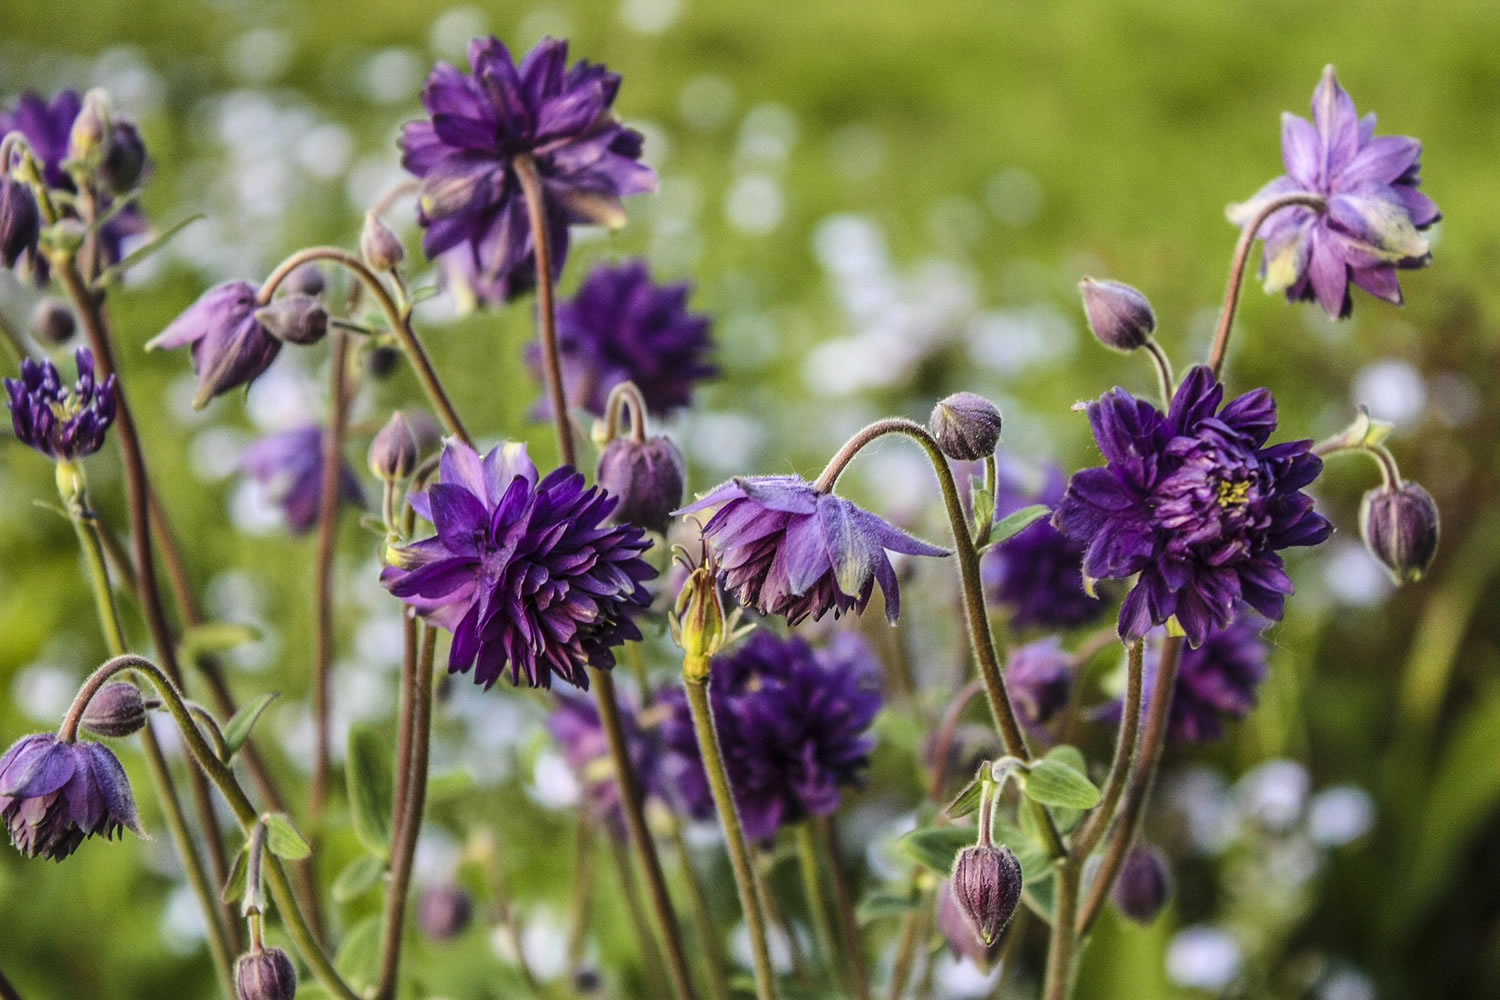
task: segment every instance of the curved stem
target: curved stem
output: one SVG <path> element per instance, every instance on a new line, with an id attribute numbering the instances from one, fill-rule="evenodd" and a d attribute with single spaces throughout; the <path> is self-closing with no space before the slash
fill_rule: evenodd
<path id="1" fill-rule="evenodd" d="M 840 952 L 837 946 L 831 917 L 822 883 L 821 866 L 811 818 L 795 825 L 795 834 L 801 875 L 808 908 L 812 917 L 818 944 L 826 967 L 841 993 L 848 993 L 847 977 Z"/>
<path id="2" fill-rule="evenodd" d="M 227 763 L 231 756 L 229 749 L 221 728 L 212 714 L 204 707 L 194 702 L 187 702 L 189 711 L 207 734 L 217 756 Z"/>
<path id="3" fill-rule="evenodd" d="M 605 441 L 613 440 L 618 434 L 619 420 L 622 408 L 627 407 L 630 420 L 630 434 L 632 442 L 640 444 L 646 441 L 646 407 L 643 394 L 632 381 L 626 380 L 615 385 L 611 390 L 606 400 L 605 431 Z"/>
<path id="4" fill-rule="evenodd" d="M 1159 388 L 1164 410 L 1170 408 L 1171 401 L 1175 393 L 1175 379 L 1172 364 L 1164 349 L 1152 338 L 1148 338 L 1143 346 L 1153 363 L 1158 379 Z"/>
<path id="5" fill-rule="evenodd" d="M 864 962 L 864 956 L 851 888 L 839 852 L 839 841 L 835 815 L 814 818 L 818 834 L 830 863 L 837 911 L 841 929 L 843 950 L 854 980 L 855 995 L 861 1000 L 870 1000 L 870 986 Z"/>
<path id="6" fill-rule="evenodd" d="M 775 1000 L 777 995 L 770 957 L 764 916 L 757 897 L 751 860 L 723 759 L 709 697 L 707 684 L 690 680 L 686 668 L 684 683 L 699 748 L 713 799 L 723 827 L 732 868 L 749 935 L 756 982 L 758 1000 Z"/>
<path id="7" fill-rule="evenodd" d="M 411 362 L 424 391 L 436 409 L 448 432 L 472 448 L 473 442 L 446 393 L 420 341 L 410 323 L 409 311 L 400 307 L 380 279 L 355 255 L 336 247 L 311 247 L 294 253 L 275 268 L 262 285 L 259 295 L 261 303 L 268 302 L 281 282 L 302 264 L 324 259 L 345 267 L 357 277 L 363 287 L 373 296 L 396 336 L 398 343 Z"/>
<path id="8" fill-rule="evenodd" d="M 535 268 L 538 294 L 539 328 L 545 377 L 559 448 L 560 465 L 576 466 L 576 456 L 562 378 L 556 327 L 553 279 L 552 250 L 541 181 L 536 165 L 529 155 L 522 154 L 513 158 L 513 168 L 526 201 L 535 254 Z"/>
<path id="9" fill-rule="evenodd" d="M 943 783 L 947 775 L 947 761 L 962 713 L 973 698 L 984 690 L 983 679 L 975 678 L 966 684 L 954 698 L 945 711 L 938 728 L 933 753 L 934 758 L 933 773 L 929 789 L 929 799 L 941 804 Z"/>
<path id="10" fill-rule="evenodd" d="M 1127 665 L 1127 685 L 1122 708 L 1122 716 L 1114 756 L 1099 804 L 1091 814 L 1073 843 L 1073 855 L 1079 859 L 1086 859 L 1102 837 L 1125 789 L 1125 784 L 1133 763 L 1139 727 L 1143 682 L 1144 639 L 1136 641 L 1129 646 Z"/>
<path id="11" fill-rule="evenodd" d="M 1216 380 L 1222 369 L 1247 264 L 1254 240 L 1263 223 L 1274 213 L 1286 207 L 1301 206 L 1320 212 L 1326 211 L 1326 201 L 1320 196 L 1308 193 L 1293 193 L 1268 201 L 1242 230 L 1233 255 L 1229 280 L 1208 363 Z"/>
<path id="12" fill-rule="evenodd" d="M 1335 438 L 1314 445 L 1312 452 L 1322 457 L 1345 453 L 1359 453 L 1367 455 L 1375 462 L 1381 473 L 1383 486 L 1388 490 L 1398 489 L 1403 481 L 1394 456 L 1384 445 L 1350 444 Z"/>
<path id="13" fill-rule="evenodd" d="M 1155 673 L 1143 737 L 1119 811 L 1110 834 L 1109 844 L 1078 917 L 1077 930 L 1080 935 L 1087 933 L 1109 893 L 1138 831 L 1162 756 L 1172 698 L 1183 646 L 1182 637 L 1170 637 L 1165 640 Z"/>

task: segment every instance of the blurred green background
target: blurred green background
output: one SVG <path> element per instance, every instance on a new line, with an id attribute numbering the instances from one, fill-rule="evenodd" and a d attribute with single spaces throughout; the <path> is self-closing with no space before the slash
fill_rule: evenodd
<path id="1" fill-rule="evenodd" d="M 1153 829 L 1173 850 L 1178 892 L 1164 918 L 1145 931 L 1106 917 L 1083 963 L 1081 997 L 1483 997 L 1500 995 L 1500 729 L 1497 470 L 1500 236 L 1496 232 L 1500 4 L 1455 0 L 1418 12 L 1408 4 L 1220 3 L 816 2 L 793 5 L 693 0 L 436 5 L 389 2 L 11 2 L 0 37 L 0 95 L 104 85 L 141 124 L 156 167 L 144 204 L 158 226 L 198 211 L 206 214 L 111 299 L 123 363 L 154 471 L 214 617 L 258 624 L 265 638 L 233 657 L 237 692 L 284 691 L 260 733 L 271 757 L 300 789 L 311 736 L 305 700 L 312 654 L 312 540 L 291 538 L 233 471 L 240 448 L 258 431 L 317 417 L 325 350 L 287 352 L 255 389 L 192 414 L 186 358 L 139 349 L 212 281 L 258 276 L 303 244 L 354 244 L 363 210 L 401 176 L 393 141 L 434 58 L 460 61 L 470 35 L 494 32 L 519 53 L 548 33 L 625 75 L 617 111 L 644 131 L 662 193 L 633 200 L 621 234 L 579 240 L 562 286 L 569 293 L 591 261 L 645 253 L 659 277 L 694 281 L 693 307 L 713 313 L 724 375 L 672 429 L 687 449 L 697 490 L 733 473 L 814 472 L 849 431 L 885 412 L 924 418 L 935 397 L 970 388 L 1003 404 L 1008 451 L 1025 461 L 1093 464 L 1085 422 L 1069 407 L 1117 383 L 1148 394 L 1154 381 L 1143 361 L 1097 350 L 1083 325 L 1074 285 L 1084 274 L 1130 281 L 1150 296 L 1179 369 L 1205 353 L 1235 236 L 1221 211 L 1280 172 L 1279 113 L 1302 113 L 1325 63 L 1385 132 L 1424 140 L 1423 187 L 1443 208 L 1431 269 L 1404 275 L 1404 309 L 1356 295 L 1355 317 L 1341 324 L 1248 287 L 1228 370 L 1232 391 L 1270 384 L 1280 400 L 1283 437 L 1332 434 L 1362 401 L 1399 426 L 1391 442 L 1406 475 L 1425 483 L 1443 509 L 1443 544 L 1431 577 L 1397 594 L 1358 545 L 1355 512 L 1374 471 L 1359 459 L 1334 461 L 1316 490 L 1340 534 L 1292 563 L 1300 591 L 1281 626 L 1261 707 L 1219 747 L 1173 755 Z M 27 998 L 208 997 L 213 979 L 136 751 L 121 748 L 155 841 L 88 845 L 61 867 L 0 851 L 0 966 Z M 533 965 L 560 964 L 570 888 L 572 818 L 553 750 L 537 726 L 545 700 L 501 687 L 483 695 L 460 682 L 438 722 L 438 771 L 470 774 L 466 788 L 436 802 L 418 880 L 449 877 L 473 828 L 492 828 Z M 55 724 L 78 680 L 104 656 L 67 523 L 50 512 L 51 471 L 33 454 L 0 437 L 0 741 Z M 485 441 L 526 436 L 540 462 L 552 454 L 548 430 L 526 420 L 538 391 L 518 359 L 531 331 L 531 304 L 461 318 L 437 300 L 418 312 L 427 341 L 461 409 Z M 378 540 L 349 518 L 340 547 L 339 721 L 391 718 L 400 644 L 392 605 L 373 580 Z M 901 877 L 885 845 L 918 800 L 913 757 L 924 734 L 887 712 L 873 782 L 844 822 L 848 843 L 871 843 L 867 890 Z M 524 996 L 486 928 L 450 945 L 415 944 L 411 957 L 429 996 Z M 902 444 L 862 457 L 846 488 L 873 508 L 939 533 L 928 474 Z M 650 995 L 613 879 L 598 879 L 592 953 L 610 996 Z M 941 705 L 955 678 L 942 600 L 950 569 L 921 567 L 932 589 L 902 620 L 919 652 L 924 705 Z M 356 408 L 352 461 L 391 406 L 416 404 L 416 384 L 405 373 L 367 387 Z M 931 996 L 983 996 L 991 984 L 936 954 L 927 981 Z M 89 462 L 93 491 L 106 518 L 124 524 L 118 460 L 108 451 Z M 0 316 L 23 327 L 36 293 L 0 273 Z M 327 832 L 326 880 L 359 850 L 336 813 Z M 373 892 L 334 909 L 344 932 L 378 908 Z M 877 968 L 891 959 L 893 922 L 868 929 Z M 651 668 L 670 678 L 671 653 L 655 643 Z M 1251 769 L 1287 757 L 1306 768 Z"/>

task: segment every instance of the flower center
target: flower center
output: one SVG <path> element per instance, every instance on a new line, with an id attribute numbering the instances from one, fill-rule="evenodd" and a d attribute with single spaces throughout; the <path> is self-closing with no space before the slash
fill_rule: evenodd
<path id="1" fill-rule="evenodd" d="M 1220 480 L 1217 486 L 1217 501 L 1220 507 L 1225 508 L 1244 505 L 1249 502 L 1252 483 L 1248 478 L 1236 481 Z"/>

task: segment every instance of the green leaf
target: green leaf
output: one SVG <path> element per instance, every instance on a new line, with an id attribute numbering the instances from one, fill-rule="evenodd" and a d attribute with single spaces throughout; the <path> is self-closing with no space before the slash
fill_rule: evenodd
<path id="1" fill-rule="evenodd" d="M 225 884 L 222 888 L 221 895 L 222 901 L 227 904 L 232 904 L 244 894 L 247 883 L 247 864 L 248 844 L 237 853 Z"/>
<path id="2" fill-rule="evenodd" d="M 224 739 L 231 758 L 243 747 L 250 737 L 252 729 L 265 710 L 279 695 L 273 691 L 260 695 L 240 708 L 224 727 Z"/>
<path id="3" fill-rule="evenodd" d="M 1082 752 L 1075 747 L 1064 744 L 1053 747 L 1044 757 L 1057 760 L 1071 767 L 1082 774 L 1087 774 L 1087 765 Z M 1051 810 L 1055 826 L 1061 834 L 1066 835 L 1076 828 L 1083 818 L 1084 814 L 1083 810 L 1060 807 Z"/>
<path id="4" fill-rule="evenodd" d="M 1052 510 L 1049 506 L 1041 504 L 1024 507 L 1008 515 L 993 525 L 988 542 L 989 545 L 998 545 L 1013 537 L 1040 519 L 1051 514 Z"/>
<path id="5" fill-rule="evenodd" d="M 957 819 L 979 810 L 983 793 L 983 783 L 977 778 L 970 781 L 965 787 L 945 808 L 942 812 L 951 819 Z"/>
<path id="6" fill-rule="evenodd" d="M 975 843 L 978 835 L 972 826 L 926 828 L 913 831 L 900 838 L 897 845 L 909 857 L 945 878 L 951 873 L 954 861 L 960 850 Z"/>
<path id="7" fill-rule="evenodd" d="M 993 834 L 996 842 L 1010 848 L 1022 868 L 1023 880 L 1044 878 L 1051 869 L 1052 861 L 1050 856 L 1038 839 L 1019 828 L 1006 823 L 995 823 Z M 1030 810 L 1022 810 L 1023 823 L 1026 814 Z"/>
<path id="8" fill-rule="evenodd" d="M 380 942 L 380 916 L 371 915 L 358 922 L 345 936 L 338 950 L 335 960 L 336 968 L 354 990 L 361 993 L 375 984 L 378 973 Z"/>
<path id="9" fill-rule="evenodd" d="M 428 803 L 444 802 L 459 797 L 474 787 L 474 775 L 466 768 L 460 767 L 429 778 L 426 791 L 426 799 Z"/>
<path id="10" fill-rule="evenodd" d="M 349 734 L 346 767 L 347 785 L 354 830 L 362 845 L 373 854 L 388 860 L 391 841 L 391 820 L 394 795 L 393 791 L 391 754 L 383 736 L 372 724 L 352 726 Z"/>
<path id="11" fill-rule="evenodd" d="M 1028 797 L 1045 805 L 1088 810 L 1098 804 L 1101 797 L 1099 789 L 1082 773 L 1058 759 L 1046 758 L 1033 763 L 1025 779 L 1025 790 Z"/>
<path id="12" fill-rule="evenodd" d="M 886 917 L 905 914 L 921 906 L 921 899 L 915 892 L 906 896 L 899 896 L 892 894 L 874 894 L 861 901 L 857 907 L 856 918 L 859 924 L 868 924 Z"/>
<path id="13" fill-rule="evenodd" d="M 260 630 L 251 625 L 225 622 L 209 622 L 190 627 L 183 634 L 179 646 L 181 658 L 189 662 L 196 662 L 204 657 L 229 651 L 237 647 L 258 641 L 263 637 Z"/>
<path id="14" fill-rule="evenodd" d="M 1043 877 L 1033 880 L 1023 880 L 1023 901 L 1038 916 L 1050 926 L 1055 905 L 1056 879 L 1049 873 Z"/>
<path id="15" fill-rule="evenodd" d="M 331 886 L 332 898 L 338 903 L 346 903 L 356 898 L 377 884 L 386 871 L 386 864 L 381 860 L 368 854 L 355 859 L 340 872 Z"/>
<path id="16" fill-rule="evenodd" d="M 276 856 L 285 860 L 296 861 L 304 859 L 311 854 L 311 848 L 297 831 L 288 816 L 283 813 L 266 813 L 261 818 L 265 825 L 267 833 L 266 846 Z"/>
<path id="17" fill-rule="evenodd" d="M 142 245 L 117 263 L 104 270 L 94 281 L 94 288 L 102 288 L 121 277 L 126 271 L 166 245 L 174 236 L 188 225 L 207 216 L 203 213 L 196 213 L 176 222 Z"/>

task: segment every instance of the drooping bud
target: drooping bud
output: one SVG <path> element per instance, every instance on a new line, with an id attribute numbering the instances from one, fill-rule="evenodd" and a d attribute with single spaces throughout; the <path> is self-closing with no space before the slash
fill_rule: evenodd
<path id="1" fill-rule="evenodd" d="M 41 230 L 41 216 L 34 194 L 29 186 L 9 176 L 0 175 L 0 262 L 7 268 L 13 267 L 23 252 L 35 254 Z"/>
<path id="2" fill-rule="evenodd" d="M 297 266 L 282 284 L 289 292 L 307 296 L 316 297 L 324 291 L 326 284 L 324 273 L 317 264 L 310 262 Z"/>
<path id="3" fill-rule="evenodd" d="M 955 957 L 967 957 L 983 970 L 988 970 L 998 958 L 1004 942 L 998 939 L 988 947 L 982 944 L 954 898 L 951 881 L 944 880 L 937 889 L 936 920 L 938 929 L 942 933 Z"/>
<path id="4" fill-rule="evenodd" d="M 1361 534 L 1368 549 L 1390 571 L 1397 584 L 1412 583 L 1421 579 L 1433 560 L 1439 543 L 1440 519 L 1436 505 L 1429 493 L 1418 483 L 1406 480 L 1397 489 L 1381 486 L 1366 492 L 1362 501 L 1360 515 Z"/>
<path id="5" fill-rule="evenodd" d="M 1018 861 L 1009 847 L 977 845 L 963 849 L 956 858 L 951 876 L 952 890 L 956 903 L 981 943 L 987 947 L 994 944 L 1010 921 L 1021 898 L 1022 886 L 1022 872 Z"/>
<path id="6" fill-rule="evenodd" d="M 427 887 L 422 893 L 418 907 L 418 924 L 424 935 L 435 941 L 446 941 L 458 937 L 470 924 L 473 910 L 471 898 L 462 888 L 453 884 L 441 884 Z"/>
<path id="7" fill-rule="evenodd" d="M 242 955 L 236 962 L 235 970 L 236 988 L 239 1000 L 293 1000 L 296 993 L 297 979 L 295 969 L 290 959 L 282 949 L 272 947 Z"/>
<path id="8" fill-rule="evenodd" d="M 400 361 L 401 355 L 399 349 L 387 346 L 380 346 L 370 350 L 366 357 L 367 371 L 372 378 L 379 379 L 386 378 L 394 372 Z"/>
<path id="9" fill-rule="evenodd" d="M 392 229 L 381 219 L 372 212 L 367 212 L 365 218 L 360 240 L 360 253 L 365 263 L 376 272 L 393 272 L 400 264 L 404 258 L 405 254 L 403 245 Z"/>
<path id="10" fill-rule="evenodd" d="M 377 434 L 372 442 L 368 458 L 371 471 L 377 478 L 391 482 L 400 482 L 408 478 L 414 470 L 418 459 L 418 443 L 414 432 L 405 417 L 400 411 L 396 411 Z"/>
<path id="11" fill-rule="evenodd" d="M 961 392 L 949 396 L 937 403 L 929 419 L 929 427 L 944 455 L 958 461 L 978 461 L 993 455 L 1001 437 L 1002 418 L 998 408 L 982 397 L 970 392 Z"/>
<path id="12" fill-rule="evenodd" d="M 255 311 L 255 317 L 272 336 L 284 342 L 299 345 L 309 345 L 320 341 L 327 334 L 328 318 L 326 310 L 320 302 L 311 296 L 293 294 L 279 298 Z"/>
<path id="13" fill-rule="evenodd" d="M 93 167 L 102 164 L 111 135 L 110 101 L 107 92 L 99 88 L 93 88 L 84 95 L 81 110 L 73 122 L 68 141 L 68 158 L 76 163 Z"/>
<path id="14" fill-rule="evenodd" d="M 30 323 L 33 334 L 44 343 L 52 345 L 62 345 L 72 338 L 76 330 L 76 319 L 70 307 L 60 299 L 48 296 L 42 299 L 33 310 Z"/>
<path id="15" fill-rule="evenodd" d="M 1089 327 L 1097 339 L 1108 347 L 1123 351 L 1133 351 L 1143 346 L 1156 328 L 1156 318 L 1148 300 L 1141 292 L 1123 283 L 1105 280 L 1098 281 L 1086 277 L 1079 284 Z"/>
<path id="16" fill-rule="evenodd" d="M 146 725 L 147 715 L 144 699 L 136 686 L 127 682 L 111 682 L 103 686 L 91 699 L 80 721 L 82 728 L 104 737 L 121 738 L 129 736 L 142 729 Z"/>
<path id="17" fill-rule="evenodd" d="M 1111 893 L 1111 899 L 1118 910 L 1128 918 L 1142 924 L 1150 924 L 1163 908 L 1170 895 L 1170 879 L 1166 863 L 1160 851 L 1150 845 L 1138 844 L 1125 858 Z"/>
<path id="18" fill-rule="evenodd" d="M 682 504 L 685 486 L 685 463 L 681 452 L 672 440 L 663 436 L 655 436 L 644 442 L 637 442 L 628 437 L 617 437 L 604 448 L 599 461 L 596 478 L 600 487 L 620 500 L 611 517 L 618 523 L 627 523 L 665 534 L 673 511 Z"/>
<path id="19" fill-rule="evenodd" d="M 129 192 L 137 186 L 145 171 L 147 163 L 146 149 L 134 122 L 124 118 L 114 118 L 111 125 L 103 159 L 97 172 L 100 179 L 108 188 L 118 194 Z"/>

